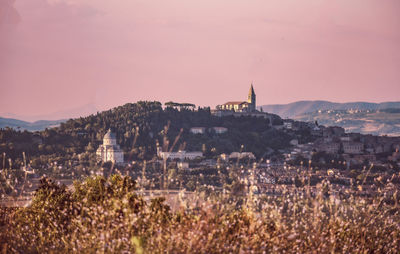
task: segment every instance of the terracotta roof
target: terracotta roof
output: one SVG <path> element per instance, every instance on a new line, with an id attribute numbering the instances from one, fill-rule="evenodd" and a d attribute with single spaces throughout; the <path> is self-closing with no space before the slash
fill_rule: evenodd
<path id="1" fill-rule="evenodd" d="M 231 102 L 227 102 L 222 105 L 227 105 L 231 104 L 235 105 L 239 105 L 247 103 L 248 102 L 242 101 L 229 101 Z"/>

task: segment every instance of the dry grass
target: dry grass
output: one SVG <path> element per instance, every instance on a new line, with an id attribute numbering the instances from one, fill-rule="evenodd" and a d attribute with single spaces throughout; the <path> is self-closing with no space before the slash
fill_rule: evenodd
<path id="1" fill-rule="evenodd" d="M 196 207 L 191 207 L 182 202 L 182 208 L 172 213 L 162 199 L 154 199 L 149 203 L 136 194 L 134 183 L 128 178 L 115 175 L 107 179 L 98 177 L 75 183 L 72 192 L 48 181 L 38 190 L 30 207 L 16 210 L 3 210 L 0 237 L 3 251 L 31 253 L 56 252 L 90 253 L 94 252 L 125 253 L 272 253 L 400 253 L 400 220 L 397 188 L 393 185 L 388 185 L 385 191 L 372 198 L 362 197 L 351 191 L 340 196 L 330 194 L 328 181 L 317 187 L 317 191 L 312 195 L 307 186 L 289 191 L 283 188 L 281 195 L 273 196 L 256 195 L 246 190 L 242 197 L 226 193 L 216 193 L 211 197 L 207 198 L 202 194 Z"/>

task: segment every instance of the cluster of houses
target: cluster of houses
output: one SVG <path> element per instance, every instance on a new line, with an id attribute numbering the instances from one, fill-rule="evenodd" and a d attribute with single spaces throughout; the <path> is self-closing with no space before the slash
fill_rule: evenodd
<path id="1" fill-rule="evenodd" d="M 357 133 L 345 133 L 344 129 L 340 127 L 327 127 L 301 122 L 285 121 L 282 128 L 293 130 L 297 128 L 308 128 L 317 139 L 313 142 L 302 144 L 296 139 L 291 140 L 292 149 L 286 151 L 282 151 L 288 162 L 299 156 L 310 160 L 315 153 L 320 152 L 336 155 L 340 154 L 347 163 L 348 166 L 352 164 L 361 164 L 367 161 L 376 165 L 382 164 L 385 162 L 391 161 L 400 164 L 400 137 L 375 136 L 371 135 L 364 135 Z M 124 163 L 124 159 L 123 152 L 117 143 L 115 134 L 108 130 L 104 137 L 103 142 L 97 150 L 96 154 L 99 161 L 111 161 L 119 164 Z M 202 151 L 162 151 L 158 147 L 157 156 L 161 159 L 170 160 L 187 161 L 204 158 Z M 213 127 L 209 128 L 203 127 L 192 127 L 189 132 L 195 135 L 204 135 L 207 131 L 218 134 L 222 134 L 227 132 L 229 128 L 221 127 Z M 248 152 L 233 152 L 230 154 L 221 154 L 219 158 L 223 161 L 228 161 L 234 159 L 255 159 L 254 153 Z"/>
<path id="2" fill-rule="evenodd" d="M 348 164 L 361 164 L 367 161 L 371 163 L 379 164 L 385 161 L 392 161 L 400 164 L 400 155 L 399 151 L 400 145 L 400 137 L 377 136 L 360 134 L 361 133 L 346 133 L 342 127 L 330 127 L 318 126 L 318 124 L 302 123 L 285 120 L 283 128 L 294 130 L 305 127 L 311 130 L 312 135 L 318 138 L 313 142 L 305 144 L 299 144 L 298 140 L 292 140 L 291 143 L 293 147 L 290 151 L 285 154 L 288 161 L 300 155 L 305 158 L 310 159 L 315 152 L 324 152 L 328 154 L 341 154 Z M 309 125 L 307 126 L 300 126 L 302 125 Z"/>
<path id="3" fill-rule="evenodd" d="M 120 164 L 124 163 L 123 151 L 117 143 L 116 139 L 116 135 L 109 129 L 105 135 L 103 139 L 103 143 L 98 148 L 96 152 L 97 160 L 105 162 L 110 161 L 114 163 Z M 180 165 L 182 168 L 186 167 L 186 161 L 194 160 L 203 158 L 203 153 L 200 151 L 196 151 L 188 152 L 190 151 L 180 150 L 175 152 L 171 151 L 162 151 L 161 147 L 157 145 L 157 155 L 160 159 L 167 160 L 176 160 L 180 161 Z M 229 128 L 221 127 L 214 127 L 210 128 L 202 127 L 192 127 L 189 131 L 193 134 L 204 134 L 207 130 L 218 134 L 222 134 L 227 132 Z M 242 159 L 244 158 L 255 159 L 254 153 L 248 152 L 233 152 L 229 155 L 225 154 L 221 154 L 220 158 L 225 161 L 232 159 Z"/>
<path id="4" fill-rule="evenodd" d="M 394 137 L 365 135 L 357 133 L 346 133 L 344 129 L 336 126 L 330 127 L 321 126 L 316 123 L 299 122 L 294 120 L 286 119 L 282 125 L 274 125 L 273 128 L 291 131 L 307 130 L 313 137 L 314 142 L 306 143 L 300 143 L 298 138 L 293 139 L 290 143 L 293 147 L 289 150 L 285 150 L 279 151 L 285 155 L 287 161 L 300 156 L 310 160 L 316 152 L 323 152 L 327 154 L 341 155 L 348 164 L 360 164 L 366 161 L 377 164 L 390 161 L 400 164 L 400 137 Z M 233 114 L 238 116 L 247 115 L 269 117 L 269 114 L 256 110 L 256 96 L 252 84 L 248 94 L 248 101 L 228 102 L 218 106 L 212 113 L 219 116 Z M 117 163 L 124 163 L 123 153 L 116 141 L 115 135 L 109 130 L 104 137 L 103 144 L 99 146 L 96 154 L 99 161 L 111 161 Z M 174 152 L 157 150 L 157 156 L 162 159 L 185 161 L 203 158 L 203 153 L 199 151 L 190 152 L 186 151 L 180 151 Z M 228 132 L 228 128 L 219 126 L 211 127 L 196 126 L 189 129 L 189 132 L 195 135 L 203 135 L 207 133 L 222 134 Z M 250 152 L 244 153 L 234 152 L 230 154 L 221 154 L 220 159 L 224 161 L 231 159 L 242 159 L 244 158 L 255 159 L 255 156 Z M 270 148 L 266 148 L 266 152 Z"/>

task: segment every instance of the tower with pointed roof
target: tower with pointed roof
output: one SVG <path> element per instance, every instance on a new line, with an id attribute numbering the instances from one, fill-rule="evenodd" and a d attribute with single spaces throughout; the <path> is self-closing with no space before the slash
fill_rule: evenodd
<path id="1" fill-rule="evenodd" d="M 254 91 L 253 84 L 251 84 L 251 85 L 248 96 L 248 101 L 247 99 L 248 105 L 248 109 L 251 113 L 252 112 L 256 110 L 256 95 Z"/>
<path id="2" fill-rule="evenodd" d="M 252 113 L 257 112 L 256 107 L 256 95 L 254 91 L 253 84 L 251 83 L 250 89 L 248 95 L 247 101 L 233 101 L 227 102 L 221 105 L 217 105 L 216 110 L 219 111 L 225 111 L 242 112 Z"/>

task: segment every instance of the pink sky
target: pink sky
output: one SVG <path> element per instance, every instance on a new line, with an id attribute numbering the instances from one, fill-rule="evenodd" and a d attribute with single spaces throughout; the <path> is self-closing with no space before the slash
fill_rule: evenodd
<path id="1" fill-rule="evenodd" d="M 101 110 L 139 100 L 150 100 L 188 102 L 203 106 L 208 105 L 213 106 L 231 100 L 245 100 L 250 83 L 254 82 L 258 105 L 287 103 L 299 100 L 362 101 L 400 101 L 400 0 L 303 0 L 116 0 L 16 0 L 0 0 L 0 114 L 11 113 L 24 116 L 41 115 L 91 104 Z M 3 16 L 12 9 L 12 4 L 19 14 L 20 20 Z"/>

